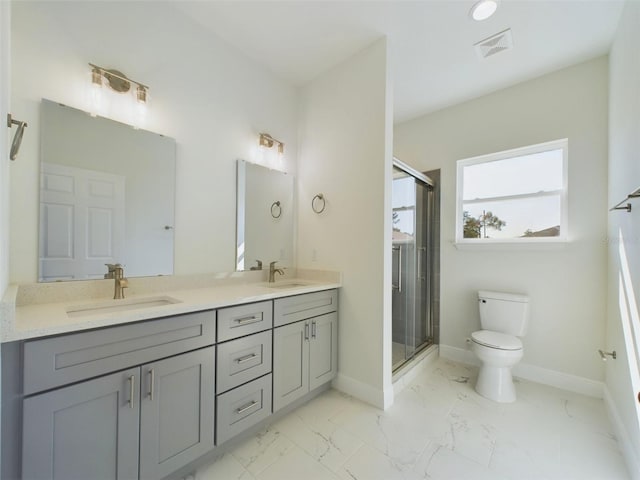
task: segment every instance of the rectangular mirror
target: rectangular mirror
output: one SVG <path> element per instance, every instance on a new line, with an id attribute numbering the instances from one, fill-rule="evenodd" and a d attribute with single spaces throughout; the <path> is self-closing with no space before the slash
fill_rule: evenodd
<path id="1" fill-rule="evenodd" d="M 174 256 L 174 235 L 176 147 L 173 139 L 104 118 L 91 116 L 84 112 L 43 98 L 41 110 L 41 149 L 39 243 L 39 278 L 40 282 L 104 278 L 107 263 L 122 263 L 127 277 L 173 274 Z"/>
<path id="2" fill-rule="evenodd" d="M 237 160 L 237 216 L 236 271 L 258 269 L 258 262 L 262 262 L 264 270 L 269 268 L 269 262 L 278 261 L 278 266 L 293 267 L 293 177 L 285 173 L 247 162 L 243 160 Z"/>

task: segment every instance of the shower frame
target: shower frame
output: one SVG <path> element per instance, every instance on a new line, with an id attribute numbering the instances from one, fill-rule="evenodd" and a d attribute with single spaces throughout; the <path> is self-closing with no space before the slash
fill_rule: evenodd
<path id="1" fill-rule="evenodd" d="M 402 272 L 402 241 L 392 241 L 392 300 L 393 304 L 392 333 L 392 351 L 396 348 L 396 354 L 392 355 L 392 369 L 395 373 L 428 347 L 438 343 L 439 331 L 439 207 L 439 170 L 432 171 L 427 175 L 416 170 L 398 159 L 394 158 L 393 167 L 413 178 L 415 182 L 414 192 L 415 203 L 413 239 L 405 244 L 405 251 L 410 252 L 410 262 L 408 275 L 412 277 L 413 285 L 403 294 L 398 283 L 406 273 Z M 418 206 L 421 189 L 424 195 L 423 206 Z M 403 347 L 404 352 L 400 360 L 397 349 Z M 405 339 L 399 346 L 397 340 L 399 336 Z M 398 332 L 399 325 L 403 325 L 403 331 Z M 422 221 L 416 217 L 422 213 Z M 409 304 L 406 297 L 411 297 Z M 404 306 L 398 305 L 404 301 Z"/>

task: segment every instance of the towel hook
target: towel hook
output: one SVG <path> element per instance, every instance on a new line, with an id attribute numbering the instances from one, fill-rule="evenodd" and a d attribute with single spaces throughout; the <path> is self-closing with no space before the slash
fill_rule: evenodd
<path id="1" fill-rule="evenodd" d="M 602 360 L 605 361 L 607 360 L 607 356 L 609 356 L 613 358 L 614 360 L 617 358 L 617 354 L 615 350 L 611 351 L 613 352 L 608 352 L 604 351 L 601 349 L 599 349 L 598 352 Z"/>
<path id="2" fill-rule="evenodd" d="M 271 216 L 274 218 L 280 218 L 282 211 L 281 205 L 280 201 L 275 201 L 271 206 Z M 274 211 L 275 208 L 275 213 Z"/>
<path id="3" fill-rule="evenodd" d="M 319 193 L 313 197 L 311 204 L 312 208 L 313 211 L 318 214 L 322 213 L 325 209 L 326 205 L 326 202 L 323 194 Z M 316 199 L 320 202 L 321 200 L 321 207 L 317 208 L 316 207 Z"/>

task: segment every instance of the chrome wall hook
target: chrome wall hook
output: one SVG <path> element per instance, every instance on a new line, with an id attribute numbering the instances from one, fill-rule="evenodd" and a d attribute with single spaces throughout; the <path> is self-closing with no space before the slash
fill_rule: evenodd
<path id="1" fill-rule="evenodd" d="M 20 121 L 13 119 L 10 113 L 7 116 L 7 127 L 10 128 L 14 125 L 18 126 L 17 130 L 12 142 L 10 152 L 10 160 L 14 161 L 16 159 L 21 143 L 24 131 L 24 129 L 28 126 L 26 122 Z"/>

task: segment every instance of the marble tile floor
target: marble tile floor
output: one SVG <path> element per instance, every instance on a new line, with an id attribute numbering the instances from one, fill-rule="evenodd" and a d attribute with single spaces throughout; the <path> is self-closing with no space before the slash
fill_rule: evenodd
<path id="1" fill-rule="evenodd" d="M 416 479 L 559 480 L 613 480 L 630 478 L 601 400 L 526 381 L 517 381 L 518 402 L 511 404 L 497 404 L 476 394 L 473 388 L 478 368 L 440 359 L 422 373 L 396 397 L 394 405 L 384 412 L 334 390 L 327 391 L 262 431 L 216 461 L 195 473 L 196 480 L 412 480 Z"/>

